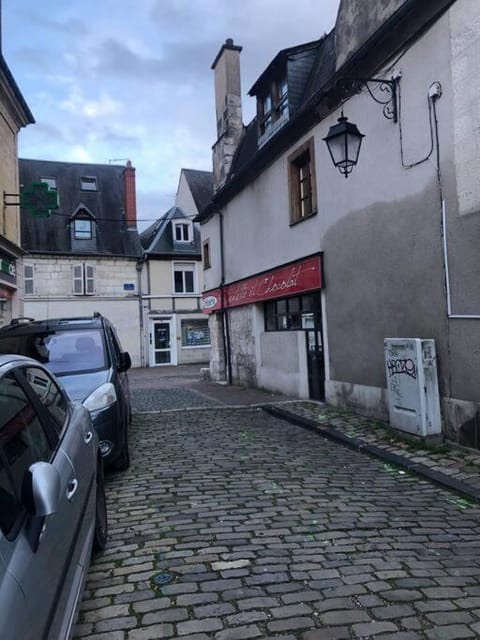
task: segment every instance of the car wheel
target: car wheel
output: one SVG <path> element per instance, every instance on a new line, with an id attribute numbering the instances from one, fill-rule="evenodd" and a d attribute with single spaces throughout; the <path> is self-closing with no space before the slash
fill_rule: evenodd
<path id="1" fill-rule="evenodd" d="M 123 471 L 128 469 L 130 465 L 129 445 L 128 440 L 128 433 L 127 422 L 124 428 L 124 436 L 122 450 L 115 463 L 115 468 L 118 470 Z"/>
<path id="2" fill-rule="evenodd" d="M 108 529 L 107 510 L 105 489 L 103 469 L 103 463 L 100 462 L 97 474 L 96 493 L 95 526 L 93 544 L 93 551 L 96 552 L 102 551 L 106 546 L 108 534 Z"/>

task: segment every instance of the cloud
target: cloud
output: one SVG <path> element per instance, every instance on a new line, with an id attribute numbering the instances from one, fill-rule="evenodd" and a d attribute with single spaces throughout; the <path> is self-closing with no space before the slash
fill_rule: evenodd
<path id="1" fill-rule="evenodd" d="M 76 116 L 83 116 L 89 119 L 109 117 L 113 116 L 121 112 L 123 108 L 121 103 L 115 100 L 103 90 L 100 95 L 96 100 L 86 99 L 79 87 L 75 86 L 66 99 L 60 102 L 59 107 Z"/>
<path id="2" fill-rule="evenodd" d="M 139 218 L 156 219 L 173 205 L 181 167 L 211 170 L 211 148 L 216 136 L 215 123 L 214 75 L 210 67 L 222 44 L 230 37 L 242 46 L 241 67 L 244 118 L 247 123 L 255 113 L 255 103 L 246 92 L 280 49 L 318 38 L 333 26 L 338 0 L 295 0 L 295 4 L 274 0 L 136 0 L 135 6 L 125 0 L 84 0 L 80 3 L 43 0 L 40 7 L 37 0 L 6 0 L 3 8 L 4 30 L 4 54 L 37 122 L 20 132 L 20 156 L 56 160 L 106 163 L 115 158 L 130 158 L 136 168 Z"/>

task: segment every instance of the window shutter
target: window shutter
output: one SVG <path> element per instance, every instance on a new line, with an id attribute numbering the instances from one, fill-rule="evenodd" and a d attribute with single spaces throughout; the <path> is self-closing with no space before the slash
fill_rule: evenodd
<path id="1" fill-rule="evenodd" d="M 24 265 L 24 280 L 25 294 L 34 294 L 34 269 L 32 265 Z"/>
<path id="2" fill-rule="evenodd" d="M 84 293 L 83 286 L 83 264 L 78 264 L 73 266 L 73 291 L 74 295 L 81 295 Z"/>
<path id="3" fill-rule="evenodd" d="M 85 295 L 92 295 L 95 293 L 94 270 L 94 265 L 85 265 Z"/>

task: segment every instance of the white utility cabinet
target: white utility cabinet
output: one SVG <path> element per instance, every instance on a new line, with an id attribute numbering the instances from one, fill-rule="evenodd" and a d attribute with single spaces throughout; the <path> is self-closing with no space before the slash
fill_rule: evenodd
<path id="1" fill-rule="evenodd" d="M 406 338 L 385 338 L 384 346 L 390 425 L 394 428 L 418 436 L 424 437 L 441 434 L 441 417 L 436 360 L 435 343 L 433 339 Z"/>

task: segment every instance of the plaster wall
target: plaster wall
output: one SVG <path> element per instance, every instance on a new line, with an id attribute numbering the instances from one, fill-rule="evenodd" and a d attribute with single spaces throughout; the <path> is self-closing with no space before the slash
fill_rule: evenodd
<path id="1" fill-rule="evenodd" d="M 179 207 L 187 216 L 194 216 L 198 214 L 197 208 L 194 201 L 190 188 L 186 179 L 183 172 L 181 172 L 179 182 L 178 189 L 176 195 L 175 202 L 175 206 Z"/>
<path id="2" fill-rule="evenodd" d="M 231 354 L 232 382 L 253 387 L 257 387 L 257 370 L 255 324 L 252 306 L 250 305 L 229 310 L 229 322 L 231 346 Z"/>
<path id="3" fill-rule="evenodd" d="M 309 398 L 306 352 L 305 333 L 300 331 L 276 332 L 268 332 L 262 331 L 257 334 L 257 339 L 260 349 L 260 361 L 257 374 L 258 386 L 271 390 L 304 398 Z"/>
<path id="4" fill-rule="evenodd" d="M 201 226 L 201 233 L 202 243 L 208 240 L 210 249 L 210 268 L 202 270 L 202 274 L 203 282 L 202 291 L 214 289 L 220 285 L 221 279 L 221 259 L 220 236 L 220 220 L 219 215 L 214 215 L 210 220 Z"/>
<path id="5" fill-rule="evenodd" d="M 339 8 L 335 27 L 336 35 L 337 69 L 341 66 L 389 17 L 404 4 L 406 0 L 367 0 L 341 0 Z"/>
<path id="6" fill-rule="evenodd" d="M 162 295 L 171 294 L 173 290 L 173 277 L 172 262 L 168 260 L 159 260 L 149 259 L 148 263 L 150 291 L 149 290 L 150 295 Z"/>
<path id="7" fill-rule="evenodd" d="M 449 12 L 451 32 L 453 98 L 455 114 L 454 125 L 455 170 L 458 188 L 458 211 L 461 216 L 478 212 L 480 200 L 480 143 L 478 135 L 480 124 L 480 80 L 478 71 L 480 66 L 480 16 L 477 0 L 463 0 L 454 4 Z"/>

